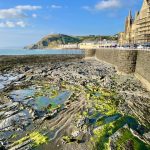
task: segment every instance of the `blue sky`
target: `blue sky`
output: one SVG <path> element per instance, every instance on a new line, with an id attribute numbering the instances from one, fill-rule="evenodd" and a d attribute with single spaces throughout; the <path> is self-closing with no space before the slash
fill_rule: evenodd
<path id="1" fill-rule="evenodd" d="M 55 33 L 60 33 L 72 35 L 87 35 L 91 34 L 100 35 L 112 35 L 124 30 L 124 20 L 130 9 L 134 12 L 140 9 L 142 4 L 143 0 L 0 0 L 0 47 L 22 47 L 36 42 L 45 35 Z"/>

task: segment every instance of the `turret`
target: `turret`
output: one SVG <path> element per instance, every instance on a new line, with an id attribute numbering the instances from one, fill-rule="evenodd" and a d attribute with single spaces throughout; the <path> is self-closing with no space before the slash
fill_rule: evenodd
<path id="1" fill-rule="evenodd" d="M 135 14 L 135 21 L 139 15 L 139 11 L 138 10 Z"/>
<path id="2" fill-rule="evenodd" d="M 129 26 L 131 26 L 133 22 L 133 19 L 132 14 L 130 9 L 128 19 L 129 19 L 128 22 L 129 22 Z"/>
<path id="3" fill-rule="evenodd" d="M 133 20 L 131 11 L 130 9 L 128 17 L 126 19 L 125 28 L 125 32 L 130 32 L 130 31 L 132 24 Z"/>
<path id="4" fill-rule="evenodd" d="M 128 22 L 128 17 L 126 17 L 125 24 L 125 32 L 127 32 Z"/>
<path id="5" fill-rule="evenodd" d="M 132 13 L 130 9 L 128 17 L 130 21 L 131 19 L 132 21 Z"/>

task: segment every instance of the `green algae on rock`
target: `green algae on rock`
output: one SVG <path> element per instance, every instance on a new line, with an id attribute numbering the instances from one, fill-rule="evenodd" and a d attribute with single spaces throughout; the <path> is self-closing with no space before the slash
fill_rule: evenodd
<path id="1" fill-rule="evenodd" d="M 36 147 L 42 144 L 44 144 L 48 142 L 48 138 L 47 136 L 42 134 L 43 133 L 37 132 L 33 132 L 28 135 L 24 137 L 17 141 L 16 141 L 10 145 L 10 149 L 14 150 L 12 149 L 18 149 L 22 147 L 22 146 L 27 144 L 28 142 L 30 146 L 30 148 L 32 148 Z"/>
<path id="2" fill-rule="evenodd" d="M 19 119 L 12 124 L 11 123 L 8 131 L 0 131 L 0 139 L 5 148 L 12 143 L 21 139 L 21 141 L 26 141 L 20 145 L 16 143 L 16 146 L 22 146 L 21 150 L 30 148 L 35 144 L 35 149 L 40 149 L 48 150 L 50 146 L 52 150 L 61 149 L 66 150 L 70 149 L 77 150 L 85 149 L 89 150 L 94 149 L 107 149 L 112 148 L 115 146 L 119 147 L 119 145 L 131 145 L 131 147 L 135 146 L 137 140 L 126 140 L 120 132 L 128 125 L 128 130 L 133 136 L 138 138 L 141 142 L 137 142 L 143 147 L 142 143 L 147 147 L 149 132 L 148 125 L 140 122 L 139 117 L 148 122 L 148 117 L 149 99 L 148 92 L 144 91 L 140 83 L 132 77 L 117 75 L 114 68 L 100 62 L 89 60 L 88 61 L 76 62 L 52 63 L 45 65 L 46 64 L 41 64 L 29 66 L 30 70 L 25 72 L 25 77 L 17 82 L 10 84 L 11 88 L 1 93 L 6 96 L 12 102 L 0 105 L 0 119 L 3 123 L 7 123 L 7 118 L 12 119 L 16 113 Z M 30 114 L 29 119 L 25 120 L 19 113 L 26 108 L 26 112 L 22 115 Z M 11 72 L 19 72 L 24 73 L 24 66 L 20 66 Z M 48 137 L 47 144 L 39 141 L 46 141 L 36 132 Z M 65 135 L 68 142 L 62 143 L 62 140 Z M 0 121 L 0 127 L 4 126 Z M 34 133 L 32 138 L 28 136 Z M 32 146 L 32 140 L 36 142 Z M 116 137 L 120 133 L 118 140 Z M 21 85 L 29 85 L 27 86 L 19 86 Z M 135 118 L 134 112 L 137 114 Z M 141 116 L 137 117 L 139 113 Z M 136 99 L 136 105 L 134 102 Z M 133 107 L 128 107 L 129 105 Z"/>

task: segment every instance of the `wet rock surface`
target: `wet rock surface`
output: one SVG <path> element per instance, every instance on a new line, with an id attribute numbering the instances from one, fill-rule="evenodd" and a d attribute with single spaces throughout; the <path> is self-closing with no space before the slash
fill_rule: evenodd
<path id="1" fill-rule="evenodd" d="M 63 62 L 47 63 L 39 65 L 21 65 L 9 70 L 5 70 L 0 73 L 0 149 L 15 149 L 19 150 L 34 149 L 47 149 L 51 148 L 51 150 L 75 150 L 108 149 L 133 149 L 142 148 L 149 149 L 150 139 L 149 135 L 150 125 L 150 92 L 143 88 L 141 83 L 131 75 L 119 75 L 113 66 L 94 60 L 84 60 L 77 62 Z"/>

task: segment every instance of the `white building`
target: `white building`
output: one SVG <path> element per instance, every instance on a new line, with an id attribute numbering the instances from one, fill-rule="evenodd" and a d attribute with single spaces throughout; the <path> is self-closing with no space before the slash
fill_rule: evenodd
<path id="1" fill-rule="evenodd" d="M 79 45 L 76 43 L 74 44 L 64 44 L 58 46 L 62 49 L 79 49 Z"/>
<path id="2" fill-rule="evenodd" d="M 102 47 L 106 48 L 109 47 L 113 47 L 117 46 L 117 41 L 105 40 L 104 38 L 104 40 L 97 42 L 90 41 L 81 43 L 79 44 L 79 48 L 82 49 L 98 49 Z"/>

